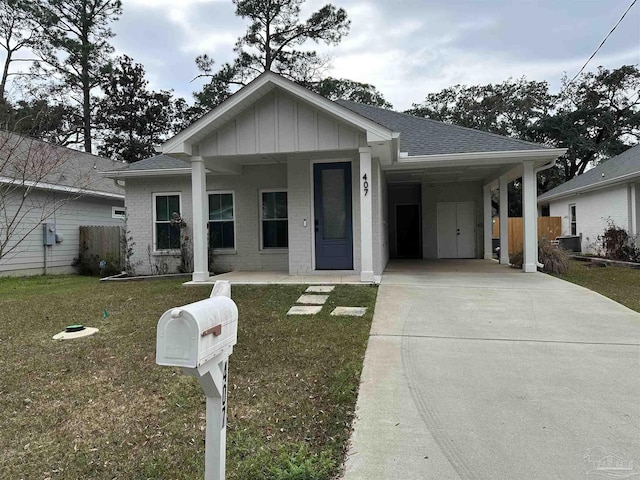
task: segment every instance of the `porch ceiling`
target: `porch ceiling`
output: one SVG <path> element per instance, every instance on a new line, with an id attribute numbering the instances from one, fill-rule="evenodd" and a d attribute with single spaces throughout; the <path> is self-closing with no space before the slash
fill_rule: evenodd
<path id="1" fill-rule="evenodd" d="M 268 153 L 237 155 L 221 156 L 205 156 L 201 157 L 204 161 L 206 169 L 210 172 L 221 174 L 242 174 L 242 166 L 253 165 L 284 164 L 299 159 L 309 159 L 314 160 L 323 159 L 330 160 L 355 158 L 358 154 L 358 150 L 352 149 L 350 150 L 327 150 L 312 152 L 276 153 Z"/>
<path id="2" fill-rule="evenodd" d="M 416 168 L 397 170 L 388 170 L 385 172 L 388 183 L 441 183 L 464 182 L 478 182 L 499 176 L 505 165 L 481 165 L 479 166 L 447 167 Z"/>

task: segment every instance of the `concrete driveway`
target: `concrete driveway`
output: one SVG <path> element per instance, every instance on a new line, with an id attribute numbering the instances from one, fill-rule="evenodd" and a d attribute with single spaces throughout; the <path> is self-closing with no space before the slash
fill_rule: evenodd
<path id="1" fill-rule="evenodd" d="M 541 274 L 523 274 L 488 260 L 390 263 L 381 283 L 363 371 L 355 425 L 344 474 L 347 480 L 364 479 L 541 479 L 640 478 L 640 315 L 590 290 Z"/>

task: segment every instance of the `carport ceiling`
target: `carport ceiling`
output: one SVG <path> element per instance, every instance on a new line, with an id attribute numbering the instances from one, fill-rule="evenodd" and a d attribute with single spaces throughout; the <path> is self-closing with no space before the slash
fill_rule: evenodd
<path id="1" fill-rule="evenodd" d="M 385 172 L 388 183 L 441 183 L 464 182 L 471 182 L 480 181 L 497 176 L 505 166 L 487 165 L 479 165 L 477 166 L 451 167 L 439 167 L 420 169 L 419 168 L 398 170 L 389 170 Z"/>

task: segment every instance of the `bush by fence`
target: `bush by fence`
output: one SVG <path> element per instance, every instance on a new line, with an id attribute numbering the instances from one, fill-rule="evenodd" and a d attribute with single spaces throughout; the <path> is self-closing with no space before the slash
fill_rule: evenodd
<path id="1" fill-rule="evenodd" d="M 79 255 L 74 261 L 74 265 L 78 270 L 81 275 L 97 275 L 104 276 L 119 273 L 124 269 L 124 261 L 125 257 L 123 237 L 125 233 L 123 228 L 118 226 L 81 226 L 79 229 Z"/>

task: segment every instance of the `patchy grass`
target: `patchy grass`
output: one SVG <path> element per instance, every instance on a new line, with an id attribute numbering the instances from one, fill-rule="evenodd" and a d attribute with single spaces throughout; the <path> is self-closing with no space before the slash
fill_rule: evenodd
<path id="1" fill-rule="evenodd" d="M 94 479 L 190 479 L 203 477 L 205 399 L 196 380 L 170 368 L 155 365 L 155 324 L 166 309 L 208 297 L 209 287 L 183 288 L 178 280 L 131 283 L 99 283 L 97 279 L 73 276 L 0 279 L 0 478 L 59 479 L 89 478 Z M 348 438 L 377 289 L 369 286 L 337 286 L 320 315 L 313 317 L 286 317 L 286 312 L 304 290 L 303 286 L 236 286 L 232 291 L 240 313 L 238 342 L 230 361 L 227 469 L 229 479 L 329 479 L 338 472 Z M 100 328 L 99 335 L 74 341 L 54 342 L 50 337 L 75 322 Z M 369 307 L 366 318 L 329 317 L 334 305 Z M 101 317 L 104 309 L 110 314 L 106 320 Z"/>
<path id="2" fill-rule="evenodd" d="M 614 300 L 640 313 L 640 270 L 636 269 L 624 268 L 608 266 L 604 267 L 600 267 L 590 263 L 572 260 L 568 272 L 562 275 L 556 275 L 557 277 L 588 288 Z"/>

